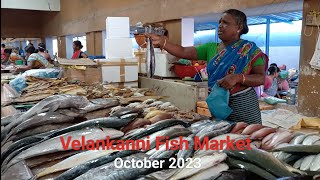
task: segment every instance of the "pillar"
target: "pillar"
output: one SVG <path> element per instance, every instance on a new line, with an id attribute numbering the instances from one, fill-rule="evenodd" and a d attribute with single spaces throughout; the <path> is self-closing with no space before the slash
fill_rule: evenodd
<path id="1" fill-rule="evenodd" d="M 104 53 L 102 53 L 103 49 L 102 44 L 102 31 L 96 31 L 92 32 L 86 33 L 86 35 L 87 51 L 88 55 L 95 56 L 100 56 Z"/>
<path id="2" fill-rule="evenodd" d="M 71 59 L 71 58 L 73 54 L 73 35 L 67 35 L 69 36 L 65 36 L 65 44 L 66 54 L 66 58 Z"/>
<path id="3" fill-rule="evenodd" d="M 194 44 L 194 19 L 192 18 L 182 18 L 181 25 L 182 26 L 181 33 L 182 33 L 181 38 L 181 45 L 185 47 L 188 46 L 193 46 Z"/>
<path id="4" fill-rule="evenodd" d="M 59 36 L 61 37 L 57 37 L 58 51 L 58 56 L 62 58 L 67 58 L 66 47 L 66 36 Z"/>
<path id="5" fill-rule="evenodd" d="M 320 71 L 315 69 L 311 68 L 310 62 L 313 55 L 315 51 L 317 39 L 317 31 L 313 30 L 312 36 L 306 36 L 303 32 L 311 32 L 312 28 L 317 29 L 316 27 L 306 26 L 306 15 L 312 10 L 319 10 L 315 7 L 318 7 L 318 1 L 312 0 L 304 0 L 303 11 L 301 40 L 300 51 L 299 83 L 298 88 L 298 112 L 304 115 L 313 117 L 314 116 L 320 117 Z"/>
<path id="6" fill-rule="evenodd" d="M 180 24 L 182 24 L 180 19 L 176 20 L 172 20 L 163 22 L 164 27 L 169 31 L 169 36 L 170 42 L 181 45 L 182 33 L 181 34 L 182 30 L 182 25 Z"/>
<path id="7" fill-rule="evenodd" d="M 105 56 L 106 56 L 105 40 L 106 38 L 106 30 L 102 31 L 102 55 Z"/>

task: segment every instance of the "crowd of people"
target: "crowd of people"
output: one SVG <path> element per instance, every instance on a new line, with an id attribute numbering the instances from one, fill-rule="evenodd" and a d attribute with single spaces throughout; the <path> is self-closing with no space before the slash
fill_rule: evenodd
<path id="1" fill-rule="evenodd" d="M 31 69 L 36 69 L 49 68 L 54 66 L 54 59 L 56 58 L 56 54 L 52 59 L 44 43 L 39 43 L 37 48 L 31 43 L 29 43 L 24 49 L 24 51 L 17 47 L 18 48 L 6 48 L 6 44 L 1 44 L 1 68 L 3 69 L 7 66 L 13 66 L 13 73 L 17 73 L 24 72 Z M 84 47 L 83 46 L 79 40 L 73 42 L 73 51 L 74 51 L 73 55 L 70 59 L 88 58 L 88 56 L 82 51 L 80 50 Z M 16 66 L 19 65 L 21 66 Z"/>

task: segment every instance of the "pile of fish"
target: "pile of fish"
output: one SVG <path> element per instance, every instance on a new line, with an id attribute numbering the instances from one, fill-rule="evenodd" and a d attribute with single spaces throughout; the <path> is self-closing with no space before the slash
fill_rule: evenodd
<path id="1" fill-rule="evenodd" d="M 38 103 L 26 112 L 7 117 L 1 119 L 1 178 L 6 179 L 40 179 L 47 179 L 62 180 L 75 179 L 79 180 L 86 179 L 168 179 L 172 180 L 185 179 L 193 180 L 200 179 L 245 179 L 249 177 L 255 179 L 274 179 L 298 176 L 303 177 L 311 177 L 319 173 L 319 135 L 296 135 L 287 131 L 265 127 L 257 124 L 248 125 L 242 122 L 236 123 L 224 121 L 215 121 L 207 119 L 195 113 L 181 111 L 171 103 L 159 101 L 155 99 L 148 99 L 141 102 L 135 102 L 124 105 L 116 98 L 110 98 L 88 99 L 87 97 L 67 94 L 61 94 L 48 97 Z M 146 159 L 152 161 L 162 160 L 165 162 L 161 168 L 117 168 L 120 162 L 116 161 L 117 157 L 123 160 L 141 160 L 144 165 Z M 230 149 L 224 141 L 228 140 L 235 143 L 250 139 L 252 142 L 244 149 Z M 120 147 L 123 141 L 131 142 L 126 149 L 121 150 L 113 148 L 105 149 L 107 143 L 94 143 L 100 141 L 106 141 L 106 137 L 109 137 L 111 147 Z M 195 150 L 195 145 L 206 142 L 218 142 L 214 145 L 219 149 L 201 149 Z M 142 140 L 149 141 L 149 148 L 133 145 L 134 140 Z M 177 148 L 173 148 L 173 142 L 182 140 L 189 143 L 176 144 Z M 177 159 L 176 167 L 172 168 L 170 158 Z M 72 147 L 77 142 L 78 151 Z M 161 146 L 156 146 L 158 142 L 162 142 Z M 166 137 L 159 141 L 158 137 Z"/>
<path id="2" fill-rule="evenodd" d="M 77 82 L 68 82 L 67 79 L 61 78 L 63 79 L 58 79 L 40 78 L 31 76 L 27 76 L 26 79 L 27 87 L 23 89 L 20 96 L 14 99 L 13 103 L 17 104 L 28 103 L 36 103 L 46 98 L 55 94 L 65 94 L 86 96 L 88 99 L 107 98 L 112 98 L 119 97 L 124 98 L 131 97 L 152 96 L 155 94 L 151 90 L 147 89 L 131 88 L 118 88 L 113 86 L 107 85 L 109 86 L 104 86 L 100 84 L 88 86 Z"/>

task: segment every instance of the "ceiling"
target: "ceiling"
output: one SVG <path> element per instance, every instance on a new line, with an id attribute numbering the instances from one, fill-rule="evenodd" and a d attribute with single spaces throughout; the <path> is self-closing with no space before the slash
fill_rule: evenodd
<path id="1" fill-rule="evenodd" d="M 253 25 L 266 23 L 266 19 L 269 18 L 271 23 L 284 22 L 289 23 L 296 20 L 301 20 L 302 18 L 303 0 L 288 0 L 287 2 L 278 4 L 272 4 L 265 6 L 247 9 L 241 9 L 247 16 L 247 20 L 249 25 Z M 214 29 L 218 22 L 221 16 L 221 13 L 209 13 L 211 14 L 206 14 L 198 16 L 186 17 L 187 18 L 193 18 L 195 25 L 195 31 L 203 30 L 207 30 Z"/>

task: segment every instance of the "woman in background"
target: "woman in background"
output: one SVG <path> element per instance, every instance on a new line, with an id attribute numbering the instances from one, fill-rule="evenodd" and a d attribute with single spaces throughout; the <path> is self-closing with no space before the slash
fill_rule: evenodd
<path id="1" fill-rule="evenodd" d="M 74 41 L 73 43 L 73 47 L 74 53 L 72 57 L 72 59 L 87 58 L 89 57 L 83 52 L 80 50 L 84 47 L 83 46 L 80 41 L 76 40 L 78 41 Z"/>
<path id="2" fill-rule="evenodd" d="M 23 62 L 23 58 L 18 54 L 11 49 L 6 49 L 5 48 L 4 53 L 6 57 L 6 61 L 11 63 L 16 64 L 17 59 L 18 60 L 22 60 Z"/>
<path id="3" fill-rule="evenodd" d="M 50 65 L 48 61 L 45 57 L 38 53 L 34 53 L 36 52 L 36 48 L 35 50 L 34 46 L 27 46 L 25 50 L 28 57 L 27 62 L 27 66 L 21 67 L 17 67 L 15 68 L 15 72 L 23 72 L 32 69 L 41 69 L 49 67 Z"/>
<path id="4" fill-rule="evenodd" d="M 264 92 L 262 96 L 264 97 L 268 96 L 272 96 L 273 97 L 277 95 L 278 85 L 278 81 L 277 79 L 279 71 L 279 70 L 280 69 L 275 66 L 270 66 L 268 70 L 269 74 L 267 77 L 266 75 L 264 87 Z"/>
<path id="5" fill-rule="evenodd" d="M 37 53 L 43 56 L 45 58 L 50 62 L 52 61 L 51 58 L 50 54 L 49 54 L 45 51 L 46 49 L 46 47 L 44 43 L 39 43 L 38 48 L 39 52 Z"/>

